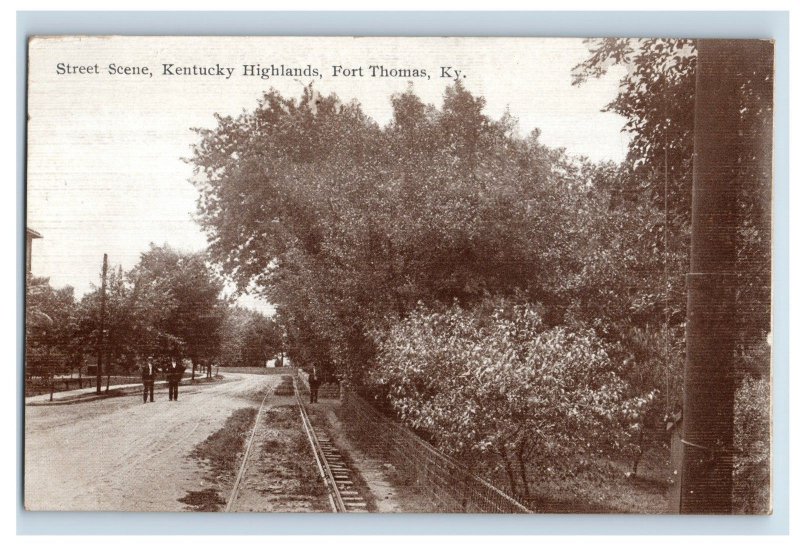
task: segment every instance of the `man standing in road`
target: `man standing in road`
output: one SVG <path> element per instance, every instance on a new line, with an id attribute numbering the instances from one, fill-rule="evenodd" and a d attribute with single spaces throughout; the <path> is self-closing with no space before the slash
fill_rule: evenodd
<path id="1" fill-rule="evenodd" d="M 145 404 L 148 400 L 148 392 L 150 402 L 154 402 L 154 396 L 153 398 L 155 377 L 158 369 L 153 365 L 153 357 L 148 357 L 147 362 L 142 371 L 142 380 L 144 388 L 143 401 Z"/>
<path id="2" fill-rule="evenodd" d="M 169 401 L 178 401 L 178 386 L 182 377 L 185 368 L 173 358 L 171 363 L 167 368 L 166 372 L 169 390 Z"/>
<path id="3" fill-rule="evenodd" d="M 310 390 L 310 403 L 316 403 L 317 399 L 320 382 L 321 382 L 320 377 L 315 365 L 314 365 L 309 373 L 308 381 Z"/>

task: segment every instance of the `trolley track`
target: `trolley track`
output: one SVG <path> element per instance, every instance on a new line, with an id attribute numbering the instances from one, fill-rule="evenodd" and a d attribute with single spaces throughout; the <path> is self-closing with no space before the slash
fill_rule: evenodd
<path id="1" fill-rule="evenodd" d="M 242 461 L 227 503 L 224 511 L 229 513 L 232 509 L 238 496 L 239 489 L 241 485 L 244 474 L 256 433 L 266 401 L 270 394 L 269 388 L 263 398 L 256 415 L 253 426 L 243 456 Z"/>
<path id="2" fill-rule="evenodd" d="M 299 412 L 302 427 L 311 448 L 316 469 L 325 486 L 331 511 L 336 512 L 368 512 L 367 503 L 354 485 L 351 470 L 339 451 L 325 432 L 315 430 L 301 397 L 298 383 L 301 382 L 296 373 L 282 377 L 284 383 L 276 387 L 274 392 L 276 396 L 294 396 Z M 256 415 L 232 489 L 225 507 L 225 512 L 233 512 L 242 489 L 248 465 L 265 404 L 272 392 L 268 390 L 263 399 Z M 287 381 L 291 376 L 291 382 Z"/>
<path id="3" fill-rule="evenodd" d="M 338 450 L 331 441 L 327 434 L 317 432 L 313 426 L 301 398 L 297 384 L 299 380 L 296 373 L 292 377 L 294 394 L 300 413 L 303 426 L 314 454 L 316 465 L 328 491 L 329 501 L 333 512 L 367 512 L 367 504 L 365 500 L 354 486 L 350 470 L 347 466 Z"/>

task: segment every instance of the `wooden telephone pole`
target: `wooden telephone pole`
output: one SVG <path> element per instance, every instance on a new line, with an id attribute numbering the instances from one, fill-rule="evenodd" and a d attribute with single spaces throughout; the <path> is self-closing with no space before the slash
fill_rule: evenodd
<path id="1" fill-rule="evenodd" d="M 734 367 L 734 352 L 737 335 L 736 319 L 737 259 L 736 239 L 738 226 L 737 201 L 741 176 L 749 162 L 756 161 L 747 146 L 754 136 L 743 134 L 742 118 L 746 105 L 743 92 L 757 67 L 773 66 L 773 43 L 751 40 L 698 40 L 694 133 L 694 161 L 692 209 L 691 258 L 688 282 L 686 361 L 684 371 L 684 390 L 680 512 L 695 514 L 724 514 L 732 511 L 735 372 Z"/>
<path id="2" fill-rule="evenodd" d="M 100 307 L 99 328 L 97 346 L 97 359 L 96 382 L 96 393 L 101 394 L 102 373 L 103 363 L 106 305 L 106 295 L 107 275 L 108 265 L 107 254 L 104 253 L 102 272 L 102 279 L 100 299 Z"/>

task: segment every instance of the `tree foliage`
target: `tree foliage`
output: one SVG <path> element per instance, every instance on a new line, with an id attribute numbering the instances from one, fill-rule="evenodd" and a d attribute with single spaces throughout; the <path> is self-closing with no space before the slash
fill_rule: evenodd
<path id="1" fill-rule="evenodd" d="M 328 368 L 356 384 L 380 383 L 402 419 L 450 452 L 490 468 L 504 455 L 517 461 L 508 485 L 527 495 L 525 471 L 541 468 L 538 449 L 549 459 L 579 448 L 590 454 L 602 429 L 610 448 L 631 452 L 634 472 L 646 444 L 641 430 L 663 430 L 659 420 L 680 400 L 689 245 L 696 54 L 692 40 L 609 40 L 591 41 L 588 59 L 573 70 L 575 84 L 604 74 L 613 63 L 628 68 L 618 95 L 607 109 L 625 117 L 632 140 L 628 156 L 622 164 L 592 162 L 540 144 L 538 130 L 522 136 L 510 112 L 495 120 L 484 114 L 485 100 L 458 83 L 446 89 L 440 107 L 423 103 L 411 88 L 390 98 L 393 116 L 383 128 L 367 117 L 357 102 L 344 104 L 334 95 L 323 96 L 309 86 L 299 98 L 285 97 L 273 90 L 265 93 L 255 109 L 235 116 L 216 116 L 216 127 L 200 130 L 191 158 L 198 192 L 198 218 L 209 239 L 211 257 L 240 288 L 260 294 L 275 305 L 289 356 L 298 365 Z M 748 174 L 755 198 L 742 194 L 742 302 L 753 302 L 748 312 L 761 313 L 751 334 L 764 335 L 765 239 L 768 229 L 763 208 L 763 164 Z M 756 74 L 742 90 L 743 106 L 764 103 L 765 92 Z M 574 385 L 576 399 L 551 389 L 562 380 Z M 744 124 L 765 123 L 768 110 L 759 106 Z M 577 424 L 572 409 L 596 401 Z M 547 398 L 540 406 L 531 405 L 534 390 Z M 518 343 L 502 337 L 512 329 Z M 593 371 L 592 377 L 578 373 L 581 366 Z M 524 426 L 507 430 L 517 417 Z"/>
<path id="2" fill-rule="evenodd" d="M 359 378 L 374 354 L 374 345 L 366 334 L 378 322 L 407 314 L 419 300 L 478 302 L 488 294 L 528 290 L 543 298 L 558 242 L 550 227 L 568 212 L 559 192 L 570 192 L 568 158 L 539 144 L 536 133 L 520 139 L 510 115 L 493 122 L 482 113 L 483 102 L 458 85 L 448 88 L 441 110 L 422 104 L 411 91 L 393 97 L 394 121 L 381 129 L 364 115 L 358 104 L 341 104 L 335 96 L 321 97 L 309 88 L 299 100 L 280 97 L 275 91 L 267 93 L 257 109 L 236 118 L 220 117 L 216 129 L 203 131 L 192 160 L 196 167 L 200 220 L 209 237 L 212 257 L 244 288 L 252 287 L 274 303 L 286 328 L 292 360 L 304 366 L 313 362 Z"/>
<path id="3" fill-rule="evenodd" d="M 626 117 L 625 129 L 632 136 L 626 166 L 628 173 L 609 191 L 620 196 L 649 195 L 653 204 L 664 211 L 663 225 L 667 225 L 663 257 L 668 289 L 664 306 L 677 306 L 676 313 L 667 313 L 680 321 L 685 314 L 686 288 L 682 276 L 688 269 L 689 245 L 688 232 L 691 220 L 692 157 L 694 138 L 694 93 L 697 56 L 694 40 L 654 39 L 641 40 L 608 38 L 588 41 L 590 56 L 573 69 L 573 83 L 580 84 L 589 78 L 603 76 L 612 65 L 620 65 L 628 69 L 617 96 L 605 109 Z M 738 195 L 737 270 L 739 279 L 736 320 L 739 332 L 739 352 L 743 353 L 763 342 L 770 329 L 771 185 L 772 64 L 752 63 L 752 72 L 739 74 L 743 84 L 739 90 L 741 106 L 740 131 L 743 143 L 738 152 L 741 168 L 736 180 L 730 180 Z"/>
<path id="4" fill-rule="evenodd" d="M 202 253 L 181 253 L 166 246 L 162 247 L 151 245 L 150 249 L 141 255 L 140 261 L 131 272 L 131 277 L 139 287 L 161 288 L 165 295 L 162 308 L 166 311 L 157 318 L 154 325 L 156 330 L 163 333 L 156 351 L 176 357 L 186 357 L 192 360 L 193 371 L 201 361 L 206 361 L 218 353 L 220 342 L 219 333 L 224 314 L 225 303 L 220 299 L 223 287 L 222 281 L 215 276 Z"/>
<path id="5" fill-rule="evenodd" d="M 96 285 L 77 302 L 71 287 L 54 291 L 45 279 L 29 278 L 27 286 L 26 341 L 28 372 L 35 372 L 46 364 L 51 370 L 68 371 L 82 365 L 85 357 L 92 357 L 103 351 L 108 373 L 113 369 L 125 372 L 133 370 L 144 357 L 153 356 L 160 360 L 191 358 L 194 364 L 206 363 L 219 353 L 222 320 L 228 303 L 222 296 L 223 283 L 215 274 L 202 253 L 181 253 L 170 248 L 151 245 L 150 249 L 141 255 L 139 263 L 128 273 L 119 266 L 108 271 L 106 286 L 106 309 L 103 332 L 100 333 L 101 287 Z"/>
<path id="6" fill-rule="evenodd" d="M 458 84 L 447 89 L 441 108 L 423 104 L 411 89 L 392 97 L 393 119 L 385 128 L 378 127 L 362 113 L 358 104 L 341 104 L 335 96 L 322 97 L 309 88 L 298 101 L 269 91 L 255 110 L 233 117 L 218 117 L 215 129 L 202 130 L 191 161 L 195 164 L 199 219 L 209 238 L 212 258 L 243 288 L 255 289 L 276 305 L 293 363 L 331 368 L 358 384 L 368 380 L 372 369 L 389 365 L 373 332 L 390 332 L 422 303 L 448 306 L 456 299 L 465 310 L 485 306 L 496 296 L 538 304 L 543 330 L 591 331 L 604 346 L 621 382 L 631 385 L 648 407 L 664 411 L 663 387 L 674 375 L 676 358 L 667 358 L 682 327 L 679 303 L 669 310 L 671 328 L 663 333 L 665 292 L 671 287 L 663 282 L 663 219 L 652 189 L 633 194 L 616 191 L 622 184 L 632 184 L 637 174 L 615 164 L 593 164 L 541 145 L 537 131 L 521 137 L 510 113 L 495 121 L 483 114 L 484 101 Z M 451 366 L 467 366 L 451 353 L 444 361 Z M 655 338 L 663 343 L 655 348 L 640 341 Z M 644 422 L 645 407 L 630 426 Z"/>
<path id="7" fill-rule="evenodd" d="M 734 512 L 745 514 L 769 514 L 771 495 L 771 485 L 770 458 L 771 454 L 770 437 L 771 423 L 770 406 L 770 384 L 768 378 L 745 377 L 741 383 L 737 392 L 735 402 L 735 448 L 739 454 L 734 463 Z"/>
<path id="8" fill-rule="evenodd" d="M 588 458 L 607 449 L 619 448 L 638 421 L 637 413 L 649 401 L 650 393 L 642 397 L 632 396 L 628 385 L 622 380 L 610 355 L 610 347 L 590 329 L 574 329 L 561 326 L 546 329 L 535 305 L 503 305 L 476 312 L 467 312 L 457 305 L 437 313 L 422 307 L 379 335 L 379 357 L 373 380 L 387 388 L 388 397 L 401 420 L 433 441 L 437 446 L 486 473 L 504 472 L 503 480 L 514 494 L 530 500 L 532 478 L 562 478 L 575 474 L 575 454 Z"/>
<path id="9" fill-rule="evenodd" d="M 119 266 L 110 270 L 107 277 L 105 326 L 102 342 L 108 366 L 117 366 L 126 371 L 133 369 L 138 359 L 147 356 L 159 354 L 155 347 L 163 346 L 169 342 L 176 343 L 178 340 L 160 328 L 159 324 L 163 322 L 173 303 L 165 284 L 146 284 L 126 273 Z M 101 287 L 95 285 L 92 291 L 84 295 L 78 304 L 79 324 L 77 338 L 81 340 L 84 348 L 84 354 L 96 355 L 100 349 L 101 295 Z"/>
<path id="10" fill-rule="evenodd" d="M 663 335 L 672 338 L 664 347 L 674 347 L 681 364 L 684 342 L 682 331 L 674 328 L 685 317 L 686 285 L 680 275 L 688 271 L 690 211 L 694 136 L 694 94 L 697 59 L 696 44 L 690 40 L 657 40 L 604 39 L 589 41 L 591 55 L 573 70 L 575 84 L 580 84 L 588 78 L 602 76 L 612 64 L 628 68 L 618 95 L 606 108 L 623 116 L 632 139 L 625 168 L 627 173 L 610 192 L 625 202 L 624 196 L 649 194 L 651 203 L 663 209 L 665 230 L 663 260 L 667 290 L 664 294 L 665 324 Z M 737 281 L 735 322 L 737 329 L 736 370 L 742 384 L 737 392 L 736 437 L 739 446 L 747 446 L 747 452 L 736 463 L 737 481 L 747 484 L 743 502 L 748 512 L 765 511 L 768 501 L 769 462 L 763 435 L 768 429 L 769 390 L 761 378 L 768 376 L 770 357 L 767 345 L 771 313 L 771 255 L 772 109 L 773 65 L 761 59 L 752 59 L 756 62 L 743 63 L 738 74 L 740 111 L 737 157 L 739 166 L 736 178 L 729 183 L 737 195 L 736 270 Z M 660 343 L 654 337 L 649 343 L 641 330 L 628 336 L 634 346 L 651 353 Z M 755 420 L 764 428 L 744 425 Z M 763 48 L 750 46 L 751 56 Z M 663 180 L 662 191 L 657 190 L 658 179 Z M 680 396 L 680 383 L 672 390 Z"/>
<path id="11" fill-rule="evenodd" d="M 222 366 L 249 367 L 264 367 L 267 361 L 279 355 L 282 350 L 282 335 L 279 327 L 274 320 L 257 312 L 233 305 L 227 309 L 222 324 L 220 333 L 222 341 L 218 360 Z"/>
<path id="12" fill-rule="evenodd" d="M 27 365 L 26 374 L 31 375 L 47 376 L 66 371 L 76 366 L 80 356 L 79 347 L 76 343 L 75 337 L 78 327 L 78 315 L 72 287 L 57 289 L 51 288 L 48 278 L 29 276 L 26 285 L 26 357 Z"/>

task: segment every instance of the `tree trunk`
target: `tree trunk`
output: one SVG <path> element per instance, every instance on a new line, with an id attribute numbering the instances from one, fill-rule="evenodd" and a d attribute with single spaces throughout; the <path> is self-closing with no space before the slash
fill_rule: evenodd
<path id="1" fill-rule="evenodd" d="M 48 345 L 46 352 L 46 360 L 50 385 L 50 401 L 53 401 L 55 380 L 54 379 L 54 371 L 51 358 L 50 356 L 51 352 L 51 347 Z"/>
<path id="2" fill-rule="evenodd" d="M 523 493 L 526 504 L 531 497 L 524 455 L 526 442 L 525 444 L 524 440 L 516 450 L 516 456 L 519 467 L 520 478 L 523 486 Z"/>
<path id="3" fill-rule="evenodd" d="M 111 357 L 107 365 L 107 377 L 106 392 L 110 391 L 109 390 L 110 384 L 110 377 L 112 373 L 114 366 L 118 365 L 120 358 L 120 351 L 118 347 L 113 347 L 110 353 Z"/>
<path id="4" fill-rule="evenodd" d="M 97 359 L 96 382 L 96 393 L 101 394 L 103 358 L 105 331 L 106 297 L 106 289 L 108 262 L 107 254 L 104 253 L 102 271 L 101 300 L 97 346 Z"/>
<path id="5" fill-rule="evenodd" d="M 507 455 L 505 448 L 500 447 L 499 454 L 503 462 L 504 469 L 505 469 L 510 486 L 512 496 L 517 496 L 517 490 L 516 479 L 515 474 L 513 470 L 513 466 Z"/>
<path id="6" fill-rule="evenodd" d="M 638 470 L 638 466 L 640 462 L 644 452 L 644 423 L 641 423 L 641 427 L 639 431 L 637 448 L 635 452 L 632 464 L 632 468 L 631 475 L 633 477 L 637 476 Z"/>
<path id="7" fill-rule="evenodd" d="M 108 393 L 109 391 L 110 384 L 111 366 L 111 360 L 108 361 L 106 365 L 106 372 L 107 370 L 106 377 L 106 383 L 105 392 Z"/>

